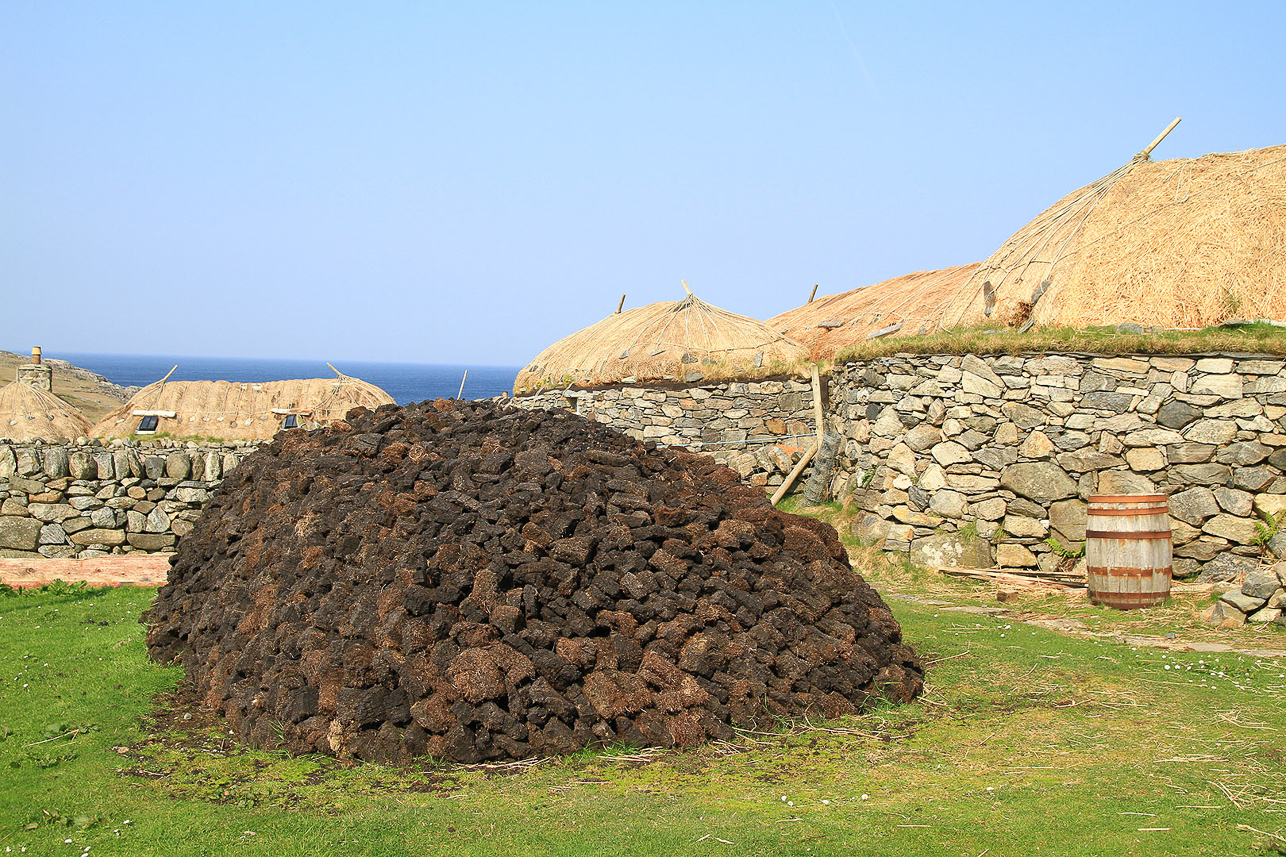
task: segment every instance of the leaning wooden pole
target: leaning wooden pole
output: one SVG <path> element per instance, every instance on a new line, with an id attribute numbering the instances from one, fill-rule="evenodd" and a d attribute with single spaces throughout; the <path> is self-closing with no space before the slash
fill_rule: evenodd
<path id="1" fill-rule="evenodd" d="M 775 507 L 785 495 L 816 453 L 819 445 L 815 443 L 812 447 L 808 449 L 770 499 L 770 504 Z"/>
<path id="2" fill-rule="evenodd" d="M 461 384 L 457 395 L 457 399 L 461 399 L 468 373 L 468 369 L 466 369 L 462 378 Z"/>
<path id="3" fill-rule="evenodd" d="M 623 293 L 618 304 L 618 307 L 615 314 L 620 314 L 622 311 L 624 303 L 627 295 Z"/>

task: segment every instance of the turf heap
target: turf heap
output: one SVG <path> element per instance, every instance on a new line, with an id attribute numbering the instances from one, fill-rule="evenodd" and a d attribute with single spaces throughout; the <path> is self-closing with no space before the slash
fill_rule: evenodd
<path id="1" fill-rule="evenodd" d="M 741 485 L 736 474 L 707 457 L 650 446 L 567 412 L 525 411 L 491 404 L 440 402 L 355 411 L 326 430 L 284 432 L 236 468 L 182 542 L 149 620 L 148 647 L 154 660 L 183 663 L 195 702 L 216 709 L 249 744 L 397 763 L 423 753 L 464 762 L 558 754 L 608 742 L 673 746 L 732 736 L 731 724 L 762 727 L 782 715 L 849 713 L 877 697 L 908 701 L 922 689 L 923 670 L 887 606 L 850 566 L 830 526 L 772 509 L 761 491 Z"/>

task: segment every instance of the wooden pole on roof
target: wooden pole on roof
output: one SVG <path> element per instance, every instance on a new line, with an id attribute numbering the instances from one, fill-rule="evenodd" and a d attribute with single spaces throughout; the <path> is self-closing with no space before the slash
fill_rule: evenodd
<path id="1" fill-rule="evenodd" d="M 818 290 L 819 284 L 815 283 L 807 303 L 812 303 L 815 297 L 816 291 Z"/>
<path id="2" fill-rule="evenodd" d="M 1146 159 L 1156 146 L 1160 144 L 1165 138 L 1181 121 L 1181 117 L 1176 117 L 1149 145 L 1139 153 Z"/>
<path id="3" fill-rule="evenodd" d="M 680 280 L 686 293 L 690 296 L 692 295 L 692 292 L 685 280 Z"/>
<path id="4" fill-rule="evenodd" d="M 620 314 L 622 311 L 624 303 L 627 295 L 623 293 L 618 304 L 618 307 L 615 314 Z"/>

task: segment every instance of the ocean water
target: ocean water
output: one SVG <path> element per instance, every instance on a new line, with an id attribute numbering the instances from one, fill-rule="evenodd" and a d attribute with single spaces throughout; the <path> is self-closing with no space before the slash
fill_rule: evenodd
<path id="1" fill-rule="evenodd" d="M 221 380 L 247 382 L 334 377 L 334 372 L 321 360 L 254 359 L 188 356 L 67 353 L 48 353 L 47 357 L 61 359 L 103 375 L 115 384 L 126 386 L 144 386 L 160 379 L 177 366 L 169 380 Z M 467 368 L 463 394 L 464 399 L 488 398 L 510 391 L 520 367 L 474 366 L 346 361 L 334 365 L 342 372 L 380 387 L 402 405 L 427 399 L 456 397 Z"/>

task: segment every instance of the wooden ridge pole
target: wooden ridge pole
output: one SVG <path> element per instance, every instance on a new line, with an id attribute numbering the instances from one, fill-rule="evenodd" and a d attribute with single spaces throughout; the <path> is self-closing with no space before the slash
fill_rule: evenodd
<path id="1" fill-rule="evenodd" d="M 681 283 L 686 293 L 690 296 L 692 295 L 692 292 L 685 280 L 681 280 Z"/>
<path id="2" fill-rule="evenodd" d="M 813 287 L 808 300 L 807 303 L 812 303 L 815 297 L 817 291 L 820 285 L 815 283 Z"/>
<path id="3" fill-rule="evenodd" d="M 1160 144 L 1171 131 L 1181 122 L 1181 117 L 1176 117 L 1149 145 L 1140 152 L 1141 156 L 1148 157 L 1155 147 Z"/>
<path id="4" fill-rule="evenodd" d="M 618 307 L 615 314 L 620 314 L 622 311 L 624 303 L 627 295 L 623 293 L 618 304 Z"/>

